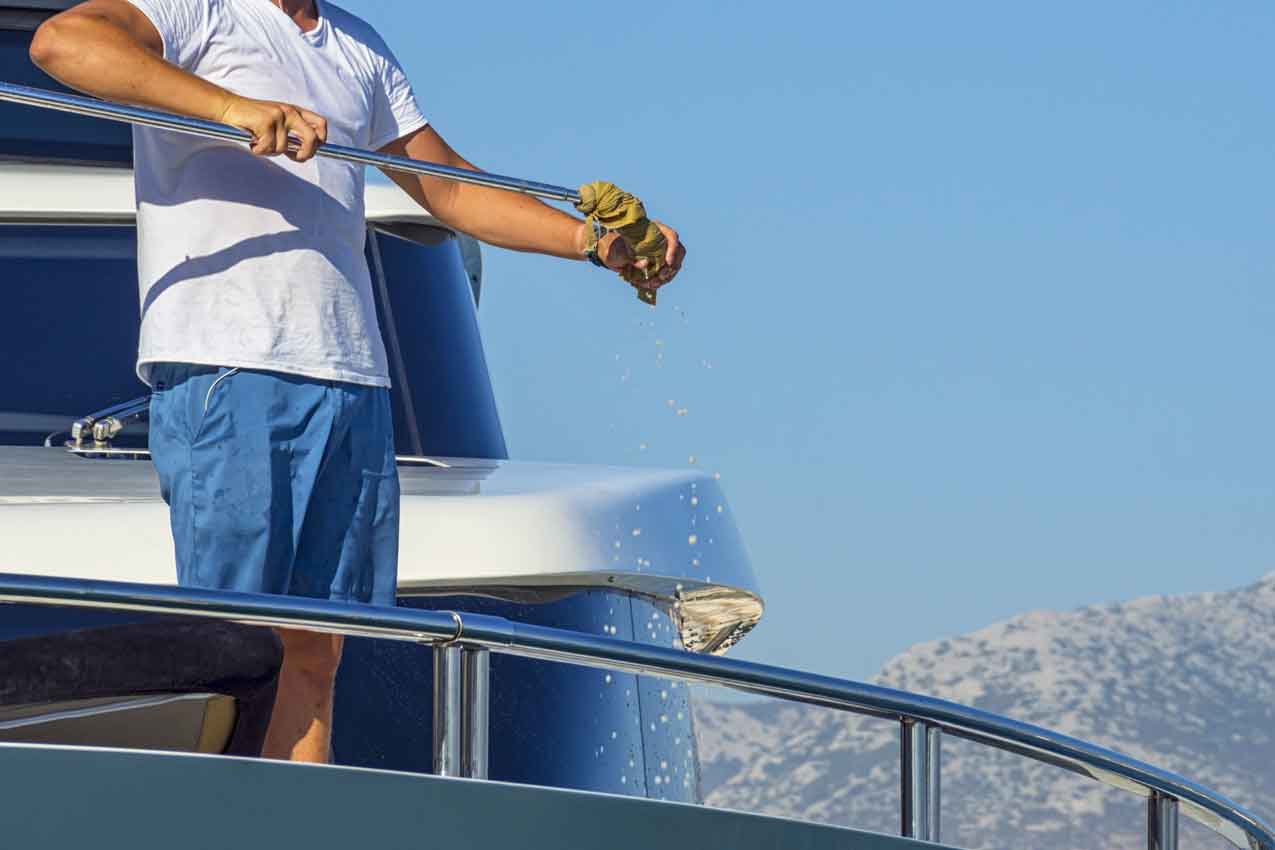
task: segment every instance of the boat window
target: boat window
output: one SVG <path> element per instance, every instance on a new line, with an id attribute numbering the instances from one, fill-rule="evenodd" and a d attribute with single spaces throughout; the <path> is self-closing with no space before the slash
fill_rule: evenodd
<path id="1" fill-rule="evenodd" d="M 480 336 L 474 298 L 457 237 L 443 228 L 415 225 L 407 229 L 373 227 L 368 243 L 368 255 L 378 296 L 378 318 L 386 340 L 393 380 L 400 403 L 395 406 L 395 434 L 410 436 L 409 453 L 436 456 L 504 459 L 507 455 Z"/>
<path id="2" fill-rule="evenodd" d="M 59 444 L 75 419 L 145 394 L 147 388 L 134 376 L 139 324 L 135 232 L 132 226 L 99 226 L 0 224 L 0 335 L 0 445 L 41 445 L 52 435 Z M 504 459 L 505 448 L 481 345 L 472 293 L 455 236 L 439 228 L 422 227 L 411 230 L 411 238 L 378 231 L 369 237 L 368 254 L 374 275 L 379 317 L 391 363 L 393 409 L 398 453 Z M 144 447 L 145 428 L 136 428 L 116 442 L 121 447 Z"/>
<path id="3" fill-rule="evenodd" d="M 147 388 L 134 375 L 138 335 L 138 312 L 134 231 L 131 227 L 0 226 L 0 296 L 5 306 L 0 312 L 0 444 L 39 445 L 52 433 L 67 430 L 74 418 L 144 394 Z"/>
<path id="4" fill-rule="evenodd" d="M 132 131 L 127 125 L 9 103 L 0 103 L 0 158 L 15 158 L 31 160 L 68 160 L 99 164 L 132 165 Z M 64 92 L 70 91 L 36 68 L 30 61 L 28 51 L 32 33 L 27 31 L 0 29 L 0 80 Z"/>

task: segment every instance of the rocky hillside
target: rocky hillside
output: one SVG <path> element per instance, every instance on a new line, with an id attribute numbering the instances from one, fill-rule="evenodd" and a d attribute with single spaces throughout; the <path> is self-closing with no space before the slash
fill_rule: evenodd
<path id="1" fill-rule="evenodd" d="M 1155 597 L 1061 613 L 1030 613 L 965 636 L 918 645 L 889 662 L 874 682 L 958 701 L 1111 747 L 1211 786 L 1271 821 L 1275 816 L 1275 578 L 1274 574 L 1241 590 L 1177 597 Z M 892 832 L 897 830 L 898 732 L 895 724 L 780 703 L 718 704 L 701 701 L 696 713 L 704 792 L 709 804 Z M 943 842 L 967 848 L 1145 848 L 1143 802 L 1137 797 L 1026 760 L 948 738 L 944 743 Z M 1229 846 L 1184 820 L 1183 848 Z"/>

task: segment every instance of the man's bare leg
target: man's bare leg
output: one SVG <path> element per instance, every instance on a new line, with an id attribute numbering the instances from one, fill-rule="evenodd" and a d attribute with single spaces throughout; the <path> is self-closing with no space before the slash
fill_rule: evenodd
<path id="1" fill-rule="evenodd" d="M 334 684 L 341 657 L 343 641 L 342 636 L 295 630 L 276 629 L 284 649 L 276 699 L 262 754 L 265 758 L 326 764 L 330 757 L 330 747 Z"/>

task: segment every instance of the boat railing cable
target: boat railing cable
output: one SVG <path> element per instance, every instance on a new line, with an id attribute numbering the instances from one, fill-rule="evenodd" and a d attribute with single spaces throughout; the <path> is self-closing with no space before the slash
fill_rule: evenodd
<path id="1" fill-rule="evenodd" d="M 936 842 L 940 840 L 941 740 L 948 735 L 1026 757 L 1138 794 L 1147 799 L 1147 837 L 1150 850 L 1177 850 L 1179 815 L 1198 821 L 1242 850 L 1275 850 L 1275 831 L 1253 813 L 1202 785 L 1107 748 L 965 705 L 888 688 L 756 663 L 522 623 L 488 615 L 372 606 L 292 597 L 256 595 L 126 583 L 0 574 L 0 602 L 145 612 L 217 619 L 259 626 L 295 628 L 433 645 L 435 654 L 434 763 L 438 774 L 486 778 L 489 653 L 494 652 L 713 685 L 898 722 L 901 736 L 901 835 Z"/>

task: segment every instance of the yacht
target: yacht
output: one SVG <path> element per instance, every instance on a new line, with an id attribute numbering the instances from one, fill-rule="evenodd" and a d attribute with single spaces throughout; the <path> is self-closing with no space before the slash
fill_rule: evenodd
<path id="1" fill-rule="evenodd" d="M 403 499 L 397 605 L 386 607 L 177 588 L 167 513 L 147 451 L 147 389 L 134 374 L 138 321 L 131 131 L 124 125 L 0 102 L 0 603 L 0 833 L 6 847 L 405 847 L 418 845 L 643 848 L 680 843 L 737 848 L 901 848 L 941 840 L 942 739 L 951 735 L 1056 765 L 1147 798 L 1149 847 L 1176 850 L 1179 817 L 1196 819 L 1239 847 L 1275 849 L 1275 834 L 1252 814 L 1196 783 L 1105 749 L 986 712 L 918 695 L 735 660 L 725 655 L 763 616 L 762 594 L 720 482 L 703 473 L 520 462 L 509 458 L 476 320 L 484 286 L 477 243 L 435 220 L 392 185 L 368 185 L 366 250 L 393 380 L 393 408 Z M 892 835 L 708 808 L 701 801 L 692 702 L 695 684 L 712 684 L 897 721 L 900 735 L 900 830 Z M 271 627 L 307 628 L 350 636 L 337 685 L 332 765 L 294 765 L 259 758 L 275 691 L 281 650 Z M 64 92 L 26 54 L 33 28 L 71 0 L 0 0 L 0 81 Z"/>

